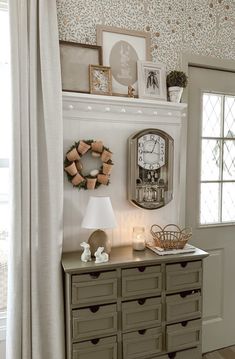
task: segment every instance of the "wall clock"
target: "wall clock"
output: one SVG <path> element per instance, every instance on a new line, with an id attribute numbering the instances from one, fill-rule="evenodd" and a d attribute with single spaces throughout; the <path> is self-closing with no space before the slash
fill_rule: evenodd
<path id="1" fill-rule="evenodd" d="M 174 141 L 170 135 L 163 131 L 158 129 L 145 129 L 130 136 L 128 140 L 128 198 L 131 203 L 138 207 L 151 210 L 159 208 L 164 206 L 172 200 L 173 196 L 173 167 Z"/>

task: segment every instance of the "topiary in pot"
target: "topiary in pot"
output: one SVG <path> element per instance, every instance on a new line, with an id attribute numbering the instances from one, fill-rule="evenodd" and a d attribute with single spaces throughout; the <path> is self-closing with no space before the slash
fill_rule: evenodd
<path id="1" fill-rule="evenodd" d="M 167 76 L 167 83 L 169 98 L 171 102 L 180 102 L 183 91 L 183 87 L 184 89 L 186 87 L 188 83 L 188 79 L 185 73 L 181 71 L 179 71 L 173 70 L 175 71 L 171 71 Z"/>

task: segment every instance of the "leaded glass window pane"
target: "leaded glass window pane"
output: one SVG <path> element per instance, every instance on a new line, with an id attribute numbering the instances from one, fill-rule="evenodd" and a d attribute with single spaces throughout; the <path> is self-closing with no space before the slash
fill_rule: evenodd
<path id="1" fill-rule="evenodd" d="M 200 225 L 212 224 L 227 223 L 235 222 L 235 96 L 228 95 L 204 93 L 202 104 L 202 124 L 201 147 L 201 165 L 200 188 Z"/>

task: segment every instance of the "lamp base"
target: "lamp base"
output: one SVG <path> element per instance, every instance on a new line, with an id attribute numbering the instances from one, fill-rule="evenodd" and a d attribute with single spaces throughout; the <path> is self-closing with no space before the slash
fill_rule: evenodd
<path id="1" fill-rule="evenodd" d="M 88 244 L 90 245 L 90 249 L 92 257 L 94 257 L 94 253 L 95 253 L 98 247 L 104 247 L 104 252 L 108 253 L 108 255 L 111 251 L 111 243 L 106 233 L 102 230 L 100 230 L 98 229 L 91 234 L 88 240 Z"/>

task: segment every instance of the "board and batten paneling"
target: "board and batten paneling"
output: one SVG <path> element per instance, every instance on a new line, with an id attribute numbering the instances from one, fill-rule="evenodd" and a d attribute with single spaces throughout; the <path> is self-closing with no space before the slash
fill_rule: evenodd
<path id="1" fill-rule="evenodd" d="M 114 167 L 111 174 L 110 186 L 103 186 L 93 191 L 77 190 L 68 181 L 65 173 L 64 178 L 64 238 L 63 251 L 70 251 L 80 249 L 80 243 L 87 239 L 92 231 L 80 228 L 84 212 L 90 196 L 110 196 L 118 224 L 116 228 L 107 230 L 113 246 L 127 245 L 131 243 L 132 227 L 144 225 L 148 233 L 152 224 L 157 223 L 163 225 L 170 223 L 182 223 L 181 213 L 184 206 L 184 186 L 180 178 L 183 178 L 184 166 L 180 159 L 185 157 L 183 142 L 181 136 L 182 124 L 185 117 L 186 104 L 177 104 L 161 101 L 145 100 L 83 94 L 67 93 L 63 92 L 64 141 L 64 156 L 74 141 L 92 139 L 96 140 L 100 139 L 113 153 Z M 147 128 L 158 128 L 170 134 L 174 140 L 174 159 L 173 200 L 165 207 L 155 210 L 144 210 L 135 207 L 127 201 L 127 139 L 131 134 Z M 87 156 L 87 161 L 83 164 L 86 170 L 100 166 Z"/>

